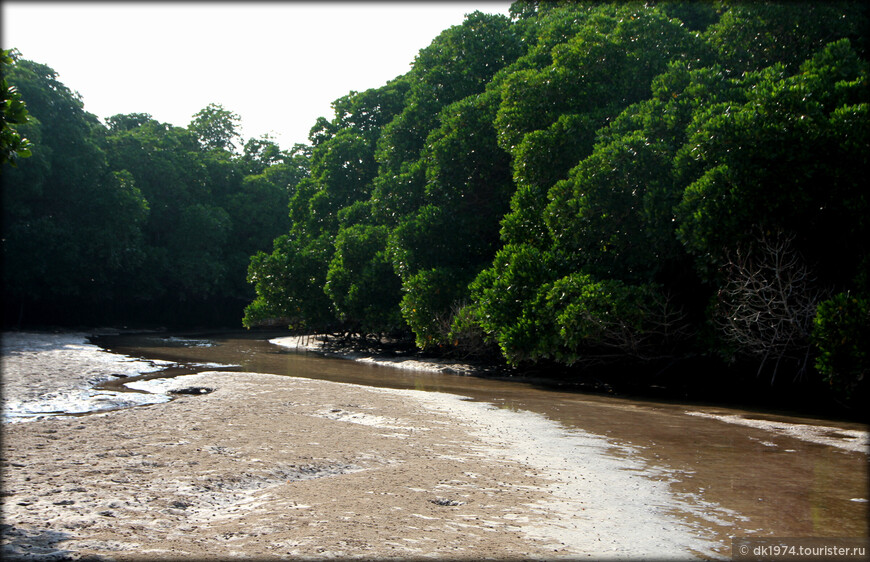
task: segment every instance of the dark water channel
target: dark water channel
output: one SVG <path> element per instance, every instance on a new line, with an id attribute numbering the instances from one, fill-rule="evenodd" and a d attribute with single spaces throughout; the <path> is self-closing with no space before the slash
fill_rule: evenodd
<path id="1" fill-rule="evenodd" d="M 179 364 L 167 372 L 174 375 L 211 370 L 251 371 L 372 386 L 453 393 L 509 409 L 534 411 L 569 428 L 577 428 L 606 437 L 615 444 L 627 446 L 644 460 L 651 473 L 669 474 L 671 492 L 700 506 L 696 522 L 716 533 L 724 543 L 731 536 L 810 537 L 868 537 L 868 475 L 867 450 L 856 446 L 856 435 L 868 431 L 866 425 L 697 405 L 637 400 L 559 391 L 518 382 L 398 369 L 286 350 L 268 342 L 269 334 L 185 335 L 114 335 L 95 339 L 94 343 L 111 351 L 139 358 L 170 360 Z M 218 363 L 232 367 L 196 366 L 205 363 Z"/>

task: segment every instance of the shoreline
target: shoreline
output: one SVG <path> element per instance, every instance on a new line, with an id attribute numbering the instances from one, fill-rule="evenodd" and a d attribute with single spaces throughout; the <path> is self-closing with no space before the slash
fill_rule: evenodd
<path id="1" fill-rule="evenodd" d="M 809 408 L 805 402 L 795 405 L 787 401 L 747 400 L 757 393 L 762 396 L 771 391 L 768 385 L 736 391 L 732 388 L 729 395 L 720 388 L 701 389 L 700 393 L 692 393 L 675 386 L 671 388 L 659 385 L 641 384 L 624 380 L 605 382 L 593 377 L 584 381 L 566 380 L 520 371 L 513 376 L 494 374 L 506 368 L 489 362 L 465 361 L 426 355 L 410 350 L 406 350 L 391 357 L 388 352 L 376 352 L 360 349 L 351 344 L 335 345 L 326 335 L 291 335 L 268 339 L 269 343 L 291 350 L 317 353 L 326 356 L 355 361 L 360 363 L 407 370 L 470 376 L 529 383 L 560 390 L 576 391 L 593 395 L 617 397 L 647 401 L 661 401 L 683 403 L 689 408 L 720 408 L 756 411 L 763 415 L 771 413 L 790 417 L 807 419 L 810 424 L 821 420 L 836 423 L 842 422 L 868 425 L 868 417 L 864 410 L 853 409 L 845 411 L 831 409 L 831 404 L 818 404 Z"/>
<path id="2" fill-rule="evenodd" d="M 401 355 L 390 357 L 385 354 L 369 353 L 350 348 L 337 349 L 330 346 L 322 335 L 301 335 L 299 336 L 288 336 L 269 339 L 269 343 L 291 350 L 315 352 L 326 356 L 335 357 L 372 365 L 416 371 L 422 371 L 469 376 L 481 374 L 485 369 L 469 362 L 440 358 L 423 358 L 405 357 Z"/>
<path id="3" fill-rule="evenodd" d="M 167 401 L 79 416 L 54 416 L 3 425 L 3 554 L 36 560 L 94 557 L 120 560 L 243 557 L 248 558 L 325 557 L 482 559 L 609 557 L 622 558 L 721 558 L 727 547 L 674 514 L 675 505 L 665 483 L 644 476 L 602 436 L 571 430 L 531 412 L 505 410 L 450 394 L 377 388 L 257 373 L 211 372 L 150 381 L 155 394 L 189 390 Z M 76 371 L 72 355 L 94 370 L 94 350 L 68 341 L 56 349 L 13 350 L 4 344 L 4 379 L 9 366 L 46 371 L 55 362 L 60 371 Z M 116 358 L 99 364 L 106 374 L 129 360 Z"/>

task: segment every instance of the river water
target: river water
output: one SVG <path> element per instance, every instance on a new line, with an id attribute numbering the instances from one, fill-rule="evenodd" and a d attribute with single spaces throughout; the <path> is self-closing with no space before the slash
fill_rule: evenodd
<path id="1" fill-rule="evenodd" d="M 643 475 L 666 482 L 671 494 L 694 507 L 679 516 L 707 529 L 724 543 L 734 536 L 799 537 L 868 537 L 868 498 L 867 425 L 790 416 L 770 412 L 748 411 L 712 406 L 649 401 L 567 392 L 526 383 L 386 367 L 286 350 L 273 344 L 263 334 L 185 335 L 146 334 L 102 337 L 93 341 L 110 351 L 138 358 L 172 361 L 178 365 L 158 375 L 143 375 L 141 379 L 218 369 L 266 373 L 375 386 L 452 393 L 507 409 L 533 411 L 570 429 L 574 428 L 604 437 L 612 444 L 611 455 L 631 457 L 631 467 L 641 462 Z M 120 390 L 133 379 L 127 378 L 103 386 Z"/>

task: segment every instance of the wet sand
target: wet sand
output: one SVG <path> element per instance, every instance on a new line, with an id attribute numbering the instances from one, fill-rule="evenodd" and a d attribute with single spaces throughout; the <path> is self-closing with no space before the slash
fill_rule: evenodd
<path id="1" fill-rule="evenodd" d="M 55 412 L 84 412 L 108 409 L 165 400 L 162 396 L 111 392 L 96 390 L 94 386 L 104 381 L 158 371 L 170 363 L 155 361 L 143 361 L 107 352 L 87 342 L 87 334 L 80 332 L 46 333 L 22 332 L 3 332 L 0 341 L 2 348 L 2 419 L 17 421 Z"/>
<path id="2" fill-rule="evenodd" d="M 210 372 L 157 381 L 152 389 L 163 393 L 182 390 L 171 401 L 79 416 L 50 416 L 2 425 L 2 555 L 44 560 L 89 558 L 120 560 L 181 559 L 355 558 L 524 559 L 588 558 L 659 559 L 727 557 L 728 548 L 670 514 L 666 485 L 644 477 L 609 452 L 608 441 L 593 434 L 566 431 L 535 413 L 504 410 L 449 394 L 387 389 L 256 373 Z M 69 341 L 17 352 L 5 339 L 3 360 L 4 398 L 17 400 L 41 378 L 73 386 L 113 373 L 130 359 L 95 355 L 95 350 Z"/>

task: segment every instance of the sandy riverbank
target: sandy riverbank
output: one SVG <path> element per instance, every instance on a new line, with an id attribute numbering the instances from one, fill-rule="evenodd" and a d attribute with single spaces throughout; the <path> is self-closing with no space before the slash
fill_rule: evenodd
<path id="1" fill-rule="evenodd" d="M 384 354 L 367 353 L 351 349 L 344 349 L 322 335 L 313 336 L 307 335 L 300 336 L 286 336 L 269 340 L 272 344 L 292 350 L 314 351 L 327 356 L 332 356 L 355 361 L 366 364 L 417 371 L 423 371 L 450 374 L 471 375 L 483 370 L 482 366 L 461 361 L 441 358 L 409 357 L 401 355 L 390 357 Z"/>
<path id="2" fill-rule="evenodd" d="M 166 396 L 170 390 L 205 389 L 148 405 L 80 416 L 53 416 L 2 425 L 3 541 L 1 554 L 39 561 L 89 557 L 115 560 L 265 558 L 347 558 L 538 559 L 603 557 L 672 559 L 723 555 L 723 548 L 673 516 L 665 484 L 643 477 L 612 454 L 606 439 L 578 432 L 570 434 L 537 414 L 503 410 L 448 394 L 383 389 L 254 373 L 209 372 L 150 383 L 155 396 Z M 55 376 L 60 369 L 78 381 L 110 374 L 130 358 L 94 356 L 93 348 L 47 336 L 41 350 L 20 337 L 18 350 L 4 337 L 4 399 L 9 397 L 5 382 Z M 36 383 L 17 387 L 38 393 Z"/>

